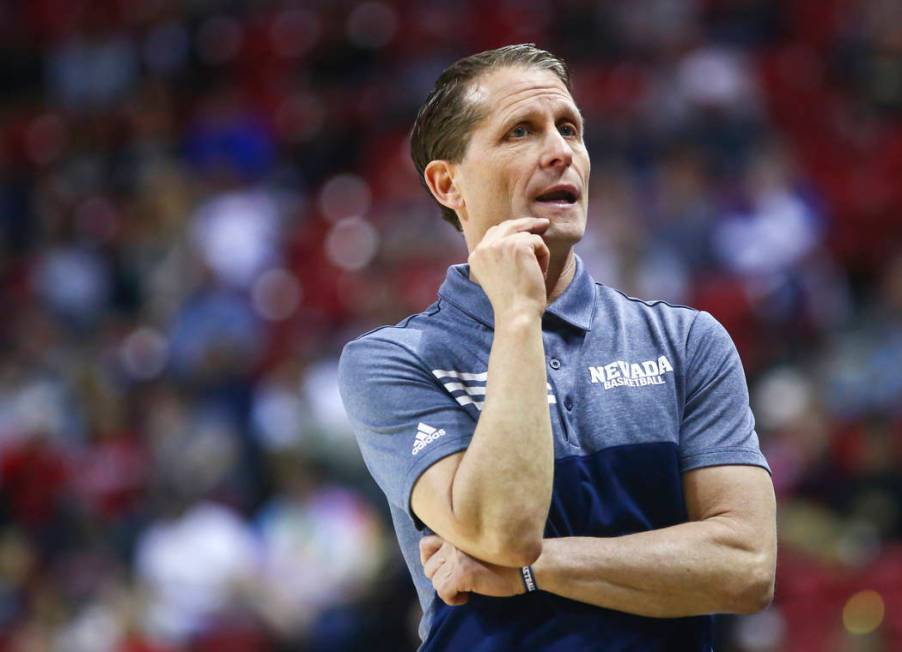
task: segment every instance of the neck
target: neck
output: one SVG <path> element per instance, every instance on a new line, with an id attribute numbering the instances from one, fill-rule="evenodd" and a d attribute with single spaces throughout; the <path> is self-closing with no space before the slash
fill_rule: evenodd
<path id="1" fill-rule="evenodd" d="M 567 249 L 563 255 L 556 256 L 552 253 L 546 278 L 546 286 L 547 302 L 549 305 L 561 295 L 566 289 L 574 278 L 576 267 L 576 259 L 572 247 Z"/>

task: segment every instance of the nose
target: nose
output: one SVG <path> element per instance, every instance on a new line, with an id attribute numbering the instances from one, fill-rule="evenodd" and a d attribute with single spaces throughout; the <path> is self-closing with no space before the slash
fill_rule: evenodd
<path id="1" fill-rule="evenodd" d="M 545 167 L 567 169 L 572 163 L 573 152 L 570 145 L 565 138 L 561 135 L 556 126 L 552 126 L 548 131 L 543 144 L 543 149 L 541 157 L 541 165 L 544 169 Z"/>

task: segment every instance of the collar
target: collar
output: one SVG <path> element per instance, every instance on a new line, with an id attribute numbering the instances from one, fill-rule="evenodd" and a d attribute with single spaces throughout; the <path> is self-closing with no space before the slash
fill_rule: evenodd
<path id="1" fill-rule="evenodd" d="M 574 254 L 576 263 L 576 268 L 573 279 L 562 294 L 546 309 L 546 313 L 550 313 L 571 325 L 584 331 L 590 331 L 595 309 L 595 284 L 578 255 Z M 469 264 L 460 264 L 449 267 L 445 280 L 439 289 L 438 295 L 471 317 L 490 328 L 494 327 L 494 312 L 488 297 L 480 286 L 469 279 Z"/>

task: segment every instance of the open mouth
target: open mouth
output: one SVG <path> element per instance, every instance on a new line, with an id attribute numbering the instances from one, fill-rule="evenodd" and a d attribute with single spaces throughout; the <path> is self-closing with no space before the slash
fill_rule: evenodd
<path id="1" fill-rule="evenodd" d="M 544 203 L 569 204 L 575 204 L 578 199 L 578 193 L 574 190 L 570 188 L 555 188 L 536 197 L 536 201 Z"/>

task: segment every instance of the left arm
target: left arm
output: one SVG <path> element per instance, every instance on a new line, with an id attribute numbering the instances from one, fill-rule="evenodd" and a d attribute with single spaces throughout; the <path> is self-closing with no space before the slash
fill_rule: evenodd
<path id="1" fill-rule="evenodd" d="M 670 527 L 613 538 L 592 538 L 578 537 L 546 540 L 543 554 L 534 566 L 537 584 L 541 589 L 566 597 L 598 606 L 653 617 L 676 617 L 715 613 L 751 613 L 761 610 L 772 600 L 776 553 L 775 499 L 769 475 L 764 469 L 752 466 L 718 466 L 689 471 L 683 478 L 690 521 Z"/>
<path id="2" fill-rule="evenodd" d="M 571 537 L 545 540 L 542 554 L 533 566 L 539 588 L 568 598 L 606 608 L 652 617 L 678 617 L 714 613 L 751 613 L 766 607 L 773 595 L 776 548 L 775 499 L 769 474 L 760 467 L 731 465 L 701 468 L 683 474 L 684 493 L 690 521 L 671 527 L 612 538 Z M 462 604 L 468 591 L 490 595 L 513 595 L 524 591 L 518 570 L 486 565 L 429 536 L 421 547 L 427 572 L 441 598 L 450 604 Z"/>

